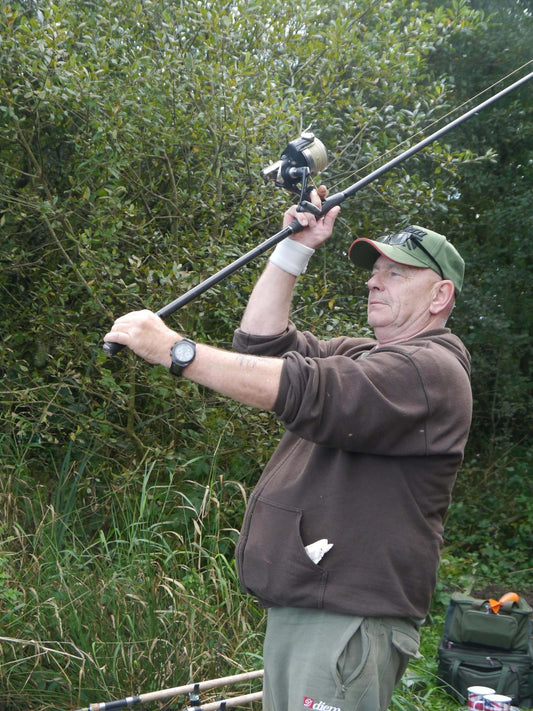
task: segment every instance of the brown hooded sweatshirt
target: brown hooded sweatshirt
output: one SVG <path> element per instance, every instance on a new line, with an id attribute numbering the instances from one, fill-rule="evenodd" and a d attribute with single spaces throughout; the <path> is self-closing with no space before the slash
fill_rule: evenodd
<path id="1" fill-rule="evenodd" d="M 233 339 L 236 351 L 285 358 L 274 412 L 287 430 L 262 475 L 249 501 L 236 553 L 240 581 L 245 590 L 255 595 L 262 606 L 320 608 L 353 615 L 423 618 L 427 614 L 436 579 L 445 514 L 450 502 L 452 488 L 462 459 L 471 420 L 470 357 L 461 341 L 447 329 L 433 330 L 392 346 L 380 346 L 373 339 L 341 337 L 322 342 L 308 332 L 298 332 L 293 324 L 280 336 L 259 337 L 237 330 Z M 317 564 L 312 562 L 303 547 L 323 538 L 334 545 Z"/>

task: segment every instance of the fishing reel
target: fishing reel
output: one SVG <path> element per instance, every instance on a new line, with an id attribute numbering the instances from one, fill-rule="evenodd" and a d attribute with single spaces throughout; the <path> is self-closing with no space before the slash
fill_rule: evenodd
<path id="1" fill-rule="evenodd" d="M 327 166 L 327 152 L 324 144 L 309 131 L 305 131 L 296 139 L 290 142 L 283 152 L 279 160 L 271 164 L 261 171 L 263 179 L 273 181 L 276 186 L 281 187 L 300 196 L 297 210 L 312 212 L 316 215 L 320 214 L 320 210 L 309 201 L 310 192 L 312 188 L 309 184 L 309 177 L 323 171 Z"/>

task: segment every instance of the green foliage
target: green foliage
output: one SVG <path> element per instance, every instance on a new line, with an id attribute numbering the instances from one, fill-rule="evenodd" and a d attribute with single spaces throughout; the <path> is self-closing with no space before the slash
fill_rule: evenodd
<path id="1" fill-rule="evenodd" d="M 332 158 L 330 167 L 344 182 L 394 149 L 396 144 L 424 127 L 450 100 L 446 77 L 432 77 L 427 58 L 447 39 L 475 29 L 479 17 L 463 4 L 433 14 L 406 2 L 341 4 L 334 9 L 328 4 L 236 3 L 227 8 L 213 8 L 210 4 L 111 2 L 88 5 L 66 1 L 40 8 L 13 3 L 2 7 L 0 112 L 5 124 L 0 147 L 2 246 L 0 284 L 6 309 L 1 350 L 5 379 L 3 432 L 23 446 L 30 444 L 40 478 L 55 477 L 68 441 L 75 461 L 87 459 L 84 477 L 119 477 L 136 468 L 152 447 L 175 454 L 177 466 L 217 439 L 217 428 L 246 443 L 249 425 L 272 432 L 256 457 L 259 465 L 270 452 L 278 429 L 255 412 L 238 422 L 234 406 L 187 384 L 177 384 L 128 356 L 106 361 L 100 341 L 115 315 L 140 307 L 159 308 L 277 230 L 286 198 L 260 182 L 259 170 L 278 155 L 283 145 L 310 123 L 322 130 Z M 424 165 L 447 166 L 446 175 L 433 183 L 425 176 L 399 171 L 345 209 L 338 237 L 340 249 L 325 253 L 300 289 L 295 314 L 300 323 L 324 332 L 357 331 L 362 299 L 346 275 L 346 249 L 354 234 L 367 234 L 415 214 L 422 199 L 427 210 L 445 203 L 453 184 L 453 176 L 468 155 L 437 146 L 424 157 Z M 228 345 L 258 269 L 252 265 L 172 318 L 172 324 L 202 340 Z M 101 459 L 117 466 L 99 467 Z"/>
<path id="2" fill-rule="evenodd" d="M 107 495 L 108 525 L 94 535 L 89 546 L 77 536 L 95 513 L 94 507 L 79 507 L 70 519 L 69 533 L 58 547 L 57 532 L 62 513 L 34 498 L 31 519 L 35 530 L 18 525 L 13 537 L 4 532 L 0 554 L 3 593 L 0 599 L 2 658 L 0 675 L 5 703 L 32 708 L 62 708 L 118 698 L 128 694 L 185 684 L 192 678 L 213 678 L 240 669 L 260 668 L 264 618 L 249 597 L 239 594 L 234 565 L 225 552 L 233 547 L 235 534 L 227 518 L 241 517 L 246 495 L 241 483 L 213 477 L 208 485 L 187 481 L 178 489 L 171 477 L 167 486 L 157 483 L 152 462 L 137 471 L 138 497 L 127 496 L 126 486 Z M 394 696 L 392 708 L 408 710 L 430 707 L 444 711 L 456 708 L 456 703 L 440 691 L 437 684 L 435 650 L 443 628 L 443 615 L 451 590 L 472 591 L 504 585 L 520 590 L 517 577 L 502 575 L 501 547 L 496 536 L 490 553 L 476 550 L 476 529 L 486 540 L 486 531 L 476 498 L 468 525 L 461 523 L 444 556 L 431 619 L 422 630 L 422 659 L 411 662 L 407 675 Z M 2 489 L 3 520 L 24 520 L 17 506 L 25 506 L 13 480 Z M 95 505 L 105 507 L 104 496 Z M 494 501 L 487 499 L 487 514 Z M 466 532 L 466 542 L 461 539 L 460 530 Z"/>
<path id="3" fill-rule="evenodd" d="M 489 463 L 502 450 L 518 445 L 527 446 L 531 439 L 531 371 L 533 335 L 533 310 L 532 293 L 528 285 L 533 249 L 530 237 L 533 226 L 531 199 L 533 180 L 533 99 L 530 83 L 523 86 L 492 106 L 485 114 L 461 125 L 449 137 L 451 148 L 466 144 L 475 152 L 491 150 L 494 157 L 482 167 L 474 164 L 463 165 L 457 188 L 457 209 L 448 219 L 450 233 L 454 235 L 467 264 L 464 298 L 458 306 L 457 326 L 473 356 L 473 385 L 476 414 L 469 446 L 473 456 L 483 455 Z M 506 86 L 531 71 L 531 48 L 533 40 L 533 16 L 527 3 L 521 1 L 471 0 L 471 7 L 482 9 L 487 19 L 486 27 L 473 43 L 464 35 L 455 37 L 452 45 L 431 58 L 436 68 L 453 76 L 457 97 L 466 101 L 489 87 L 500 88 L 499 80 L 507 75 Z M 479 101 L 491 94 L 479 94 Z"/>
<path id="4" fill-rule="evenodd" d="M 514 450 L 496 460 L 491 467 L 480 470 L 474 461 L 465 467 L 456 489 L 456 500 L 451 508 L 447 529 L 448 542 L 451 547 L 466 558 L 475 554 L 473 570 L 480 578 L 511 589 L 531 590 L 531 552 L 533 544 L 533 531 L 531 525 L 533 518 L 533 485 L 530 474 L 533 463 L 533 456 L 530 450 Z"/>

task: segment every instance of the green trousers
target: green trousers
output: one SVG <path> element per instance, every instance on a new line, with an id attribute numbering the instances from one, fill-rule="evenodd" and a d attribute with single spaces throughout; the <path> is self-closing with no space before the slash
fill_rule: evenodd
<path id="1" fill-rule="evenodd" d="M 410 659 L 418 656 L 420 622 L 405 618 L 369 618 L 355 617 L 319 610 L 284 608 L 273 608 L 268 611 L 267 628 L 264 647 L 264 664 L 263 711 L 298 711 L 303 708 L 318 711 L 387 711 L 395 686 L 400 680 Z"/>

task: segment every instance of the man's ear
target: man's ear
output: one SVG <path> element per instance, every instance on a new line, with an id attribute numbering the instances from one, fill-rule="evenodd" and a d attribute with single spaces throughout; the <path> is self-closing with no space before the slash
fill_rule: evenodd
<path id="1" fill-rule="evenodd" d="M 443 313 L 449 313 L 453 307 L 454 301 L 455 290 L 453 282 L 450 280 L 443 280 L 436 283 L 434 287 L 433 296 L 429 309 L 431 314 L 436 315 Z"/>

